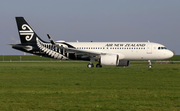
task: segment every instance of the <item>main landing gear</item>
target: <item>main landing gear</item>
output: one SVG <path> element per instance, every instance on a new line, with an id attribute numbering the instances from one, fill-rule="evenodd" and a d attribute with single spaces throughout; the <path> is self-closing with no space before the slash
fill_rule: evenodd
<path id="1" fill-rule="evenodd" d="M 95 66 L 91 63 L 90 63 L 86 66 L 89 68 L 91 68 Z"/>
<path id="2" fill-rule="evenodd" d="M 90 59 L 90 63 L 86 66 L 89 68 L 95 67 L 94 66 L 92 62 L 96 61 L 94 59 Z M 102 67 L 103 66 L 99 63 L 97 64 L 96 65 L 97 69 L 98 67 Z"/>
<path id="3" fill-rule="evenodd" d="M 99 66 L 101 69 L 102 65 L 100 63 L 96 64 L 97 69 Z"/>
<path id="4" fill-rule="evenodd" d="M 91 63 L 90 63 L 86 66 L 89 68 L 91 68 L 95 66 Z M 102 65 L 98 63 L 99 64 L 96 64 L 97 69 L 98 68 L 101 68 L 102 66 Z"/>

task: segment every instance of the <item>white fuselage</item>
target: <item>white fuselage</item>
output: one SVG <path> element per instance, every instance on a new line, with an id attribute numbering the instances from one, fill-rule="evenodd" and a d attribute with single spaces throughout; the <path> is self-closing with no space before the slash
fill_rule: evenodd
<path id="1" fill-rule="evenodd" d="M 90 51 L 109 54 L 118 54 L 120 58 L 118 59 L 125 60 L 158 60 L 165 59 L 169 58 L 173 56 L 173 52 L 165 48 L 165 46 L 157 43 L 147 42 L 68 42 L 68 44 L 70 44 L 75 47 L 75 48 L 79 50 Z"/>
<path id="2" fill-rule="evenodd" d="M 22 51 L 34 54 L 41 56 L 46 57 L 62 60 L 68 60 L 66 59 L 75 60 L 90 60 L 90 63 L 86 66 L 90 68 L 95 66 L 93 64 L 94 61 L 98 61 L 98 64 L 96 64 L 96 67 L 102 67 L 103 65 L 112 66 L 129 66 L 129 61 L 132 60 L 148 60 L 150 69 L 151 67 L 151 60 L 160 60 L 169 58 L 173 56 L 173 52 L 165 48 L 165 46 L 157 43 L 145 42 L 72 42 L 58 41 L 54 42 L 54 40 L 47 33 L 48 39 L 49 37 L 50 42 L 46 42 L 39 38 L 32 28 L 30 26 L 23 17 L 16 17 L 16 21 L 19 35 L 20 36 L 21 44 L 10 44 L 13 48 Z"/>

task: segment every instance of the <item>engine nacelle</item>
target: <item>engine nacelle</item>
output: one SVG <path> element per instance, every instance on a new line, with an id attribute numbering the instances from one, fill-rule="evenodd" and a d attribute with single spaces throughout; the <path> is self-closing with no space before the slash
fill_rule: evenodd
<path id="1" fill-rule="evenodd" d="M 117 66 L 119 63 L 119 56 L 117 55 L 101 55 L 100 62 L 101 65 L 110 66 Z"/>
<path id="2" fill-rule="evenodd" d="M 112 55 L 101 55 L 100 62 L 101 65 L 108 66 L 129 66 L 130 62 L 129 60 L 119 60 L 119 55 L 114 55 L 116 54 Z"/>

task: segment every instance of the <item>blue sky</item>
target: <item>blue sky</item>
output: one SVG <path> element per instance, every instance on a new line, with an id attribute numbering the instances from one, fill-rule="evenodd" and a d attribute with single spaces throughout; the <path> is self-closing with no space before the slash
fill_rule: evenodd
<path id="1" fill-rule="evenodd" d="M 77 40 L 80 42 L 87 42 L 91 41 L 98 42 L 144 42 L 148 41 L 160 43 L 164 45 L 169 49 L 173 50 L 176 54 L 180 54 L 179 44 L 180 40 L 180 12 L 180 0 L 114 0 L 50 0 L 33 0 L 29 1 L 21 0 L 2 0 L 0 6 L 0 38 L 1 36 L 0 44 L 0 55 L 20 55 L 24 53 L 10 48 L 12 47 L 6 44 L 11 43 L 20 43 L 19 37 L 15 20 L 15 16 L 23 16 L 31 26 L 36 32 L 43 40 L 48 41 L 46 34 L 50 34 L 54 40 L 64 40 L 68 42 L 73 42 Z"/>

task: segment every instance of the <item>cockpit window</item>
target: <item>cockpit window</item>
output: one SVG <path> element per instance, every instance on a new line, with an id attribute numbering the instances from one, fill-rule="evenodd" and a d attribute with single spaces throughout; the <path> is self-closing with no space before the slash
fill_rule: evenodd
<path id="1" fill-rule="evenodd" d="M 166 47 L 158 47 L 158 50 L 167 49 Z"/>

